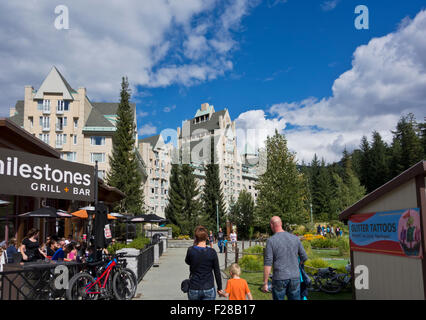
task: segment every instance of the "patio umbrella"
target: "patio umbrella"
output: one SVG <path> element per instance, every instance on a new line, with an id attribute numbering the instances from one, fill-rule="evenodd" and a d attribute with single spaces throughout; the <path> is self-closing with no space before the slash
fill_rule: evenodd
<path id="1" fill-rule="evenodd" d="M 0 206 L 6 206 L 10 204 L 10 202 L 2 200 L 0 200 Z"/>
<path id="2" fill-rule="evenodd" d="M 85 210 L 79 210 L 70 214 L 74 215 L 72 216 L 78 217 L 83 219 L 87 219 L 88 217 L 88 212 Z M 116 220 L 117 218 L 115 216 L 108 214 L 108 216 L 107 216 L 109 220 Z"/>
<path id="3" fill-rule="evenodd" d="M 48 218 L 69 218 L 73 216 L 62 210 L 56 210 L 55 208 L 51 207 L 43 207 L 33 211 L 25 213 L 18 215 L 18 217 L 25 218 L 29 217 Z"/>
<path id="4" fill-rule="evenodd" d="M 154 214 L 149 214 L 145 215 L 141 215 L 131 220 L 133 222 L 150 222 L 151 224 L 151 239 L 152 237 L 152 223 L 162 223 L 167 222 L 167 219 L 164 218 Z M 141 220 L 139 221 L 133 221 L 136 219 Z"/>

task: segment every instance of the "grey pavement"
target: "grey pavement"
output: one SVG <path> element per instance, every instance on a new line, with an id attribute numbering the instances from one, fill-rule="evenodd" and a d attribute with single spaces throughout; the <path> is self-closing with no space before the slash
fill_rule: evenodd
<path id="1" fill-rule="evenodd" d="M 187 248 L 168 248 L 166 252 L 159 258 L 159 267 L 152 267 L 146 274 L 143 279 L 138 285 L 135 300 L 187 300 L 187 294 L 184 294 L 180 289 L 181 282 L 189 277 L 189 267 L 184 261 L 186 254 Z M 225 269 L 225 254 L 218 252 L 217 244 L 214 247 L 218 254 L 221 271 Z M 234 260 L 235 256 L 229 249 L 228 260 L 228 267 Z M 222 284 L 223 288 L 226 288 L 226 280 L 222 272 Z M 222 300 L 226 298 L 217 297 L 218 300 Z M 241 248 L 241 243 L 239 243 L 239 247 Z"/>

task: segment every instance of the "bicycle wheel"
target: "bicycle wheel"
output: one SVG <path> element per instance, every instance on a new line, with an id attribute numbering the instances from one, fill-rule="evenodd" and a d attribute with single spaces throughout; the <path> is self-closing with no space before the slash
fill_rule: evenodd
<path id="1" fill-rule="evenodd" d="M 342 289 L 342 285 L 338 280 L 337 278 L 325 278 L 320 284 L 320 290 L 326 293 L 333 294 L 339 293 Z"/>
<path id="2" fill-rule="evenodd" d="M 73 276 L 70 280 L 68 289 L 66 291 L 66 296 L 68 300 L 97 300 L 100 294 L 89 294 L 86 291 L 87 284 L 94 283 L 94 277 L 84 271 L 83 273 L 79 273 Z M 95 284 L 90 290 L 92 292 L 100 292 L 99 284 Z"/>
<path id="3" fill-rule="evenodd" d="M 124 268 L 119 270 L 114 274 L 113 279 L 113 291 L 115 296 L 117 300 L 129 300 L 133 298 L 136 294 L 137 284 L 135 281 L 135 275 L 130 269 Z"/>

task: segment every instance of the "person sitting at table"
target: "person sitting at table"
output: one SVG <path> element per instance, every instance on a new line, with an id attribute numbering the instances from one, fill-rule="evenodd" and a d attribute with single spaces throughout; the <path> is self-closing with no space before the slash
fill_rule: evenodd
<path id="1" fill-rule="evenodd" d="M 26 236 L 23 240 L 21 245 L 20 250 L 22 257 L 25 262 L 31 262 L 35 261 L 40 260 L 47 257 L 45 253 L 41 251 L 38 241 L 39 234 L 39 230 L 35 228 L 31 228 L 28 232 Z"/>
<path id="2" fill-rule="evenodd" d="M 58 261 L 63 261 L 65 256 L 65 251 L 61 248 L 63 247 L 58 247 L 51 259 L 51 260 Z"/>
<path id="3" fill-rule="evenodd" d="M 18 253 L 17 247 L 17 243 L 16 238 L 11 238 L 8 243 L 9 245 L 7 248 L 6 252 L 7 258 L 7 263 L 14 263 L 13 256 Z"/>
<path id="4" fill-rule="evenodd" d="M 75 244 L 71 242 L 67 245 L 65 253 L 66 251 L 67 255 L 67 259 L 71 261 L 75 261 L 77 258 L 77 250 Z"/>
<path id="5" fill-rule="evenodd" d="M 59 247 L 59 246 L 58 242 L 54 239 L 50 238 L 52 239 L 47 243 L 47 256 L 49 257 L 53 257 L 54 254 Z"/>

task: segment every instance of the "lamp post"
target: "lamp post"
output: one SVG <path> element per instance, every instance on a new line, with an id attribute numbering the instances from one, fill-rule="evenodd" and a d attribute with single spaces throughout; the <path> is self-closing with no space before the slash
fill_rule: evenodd
<path id="1" fill-rule="evenodd" d="M 216 200 L 216 208 L 217 222 L 217 232 L 219 232 L 219 220 L 218 205 L 218 200 Z"/>

